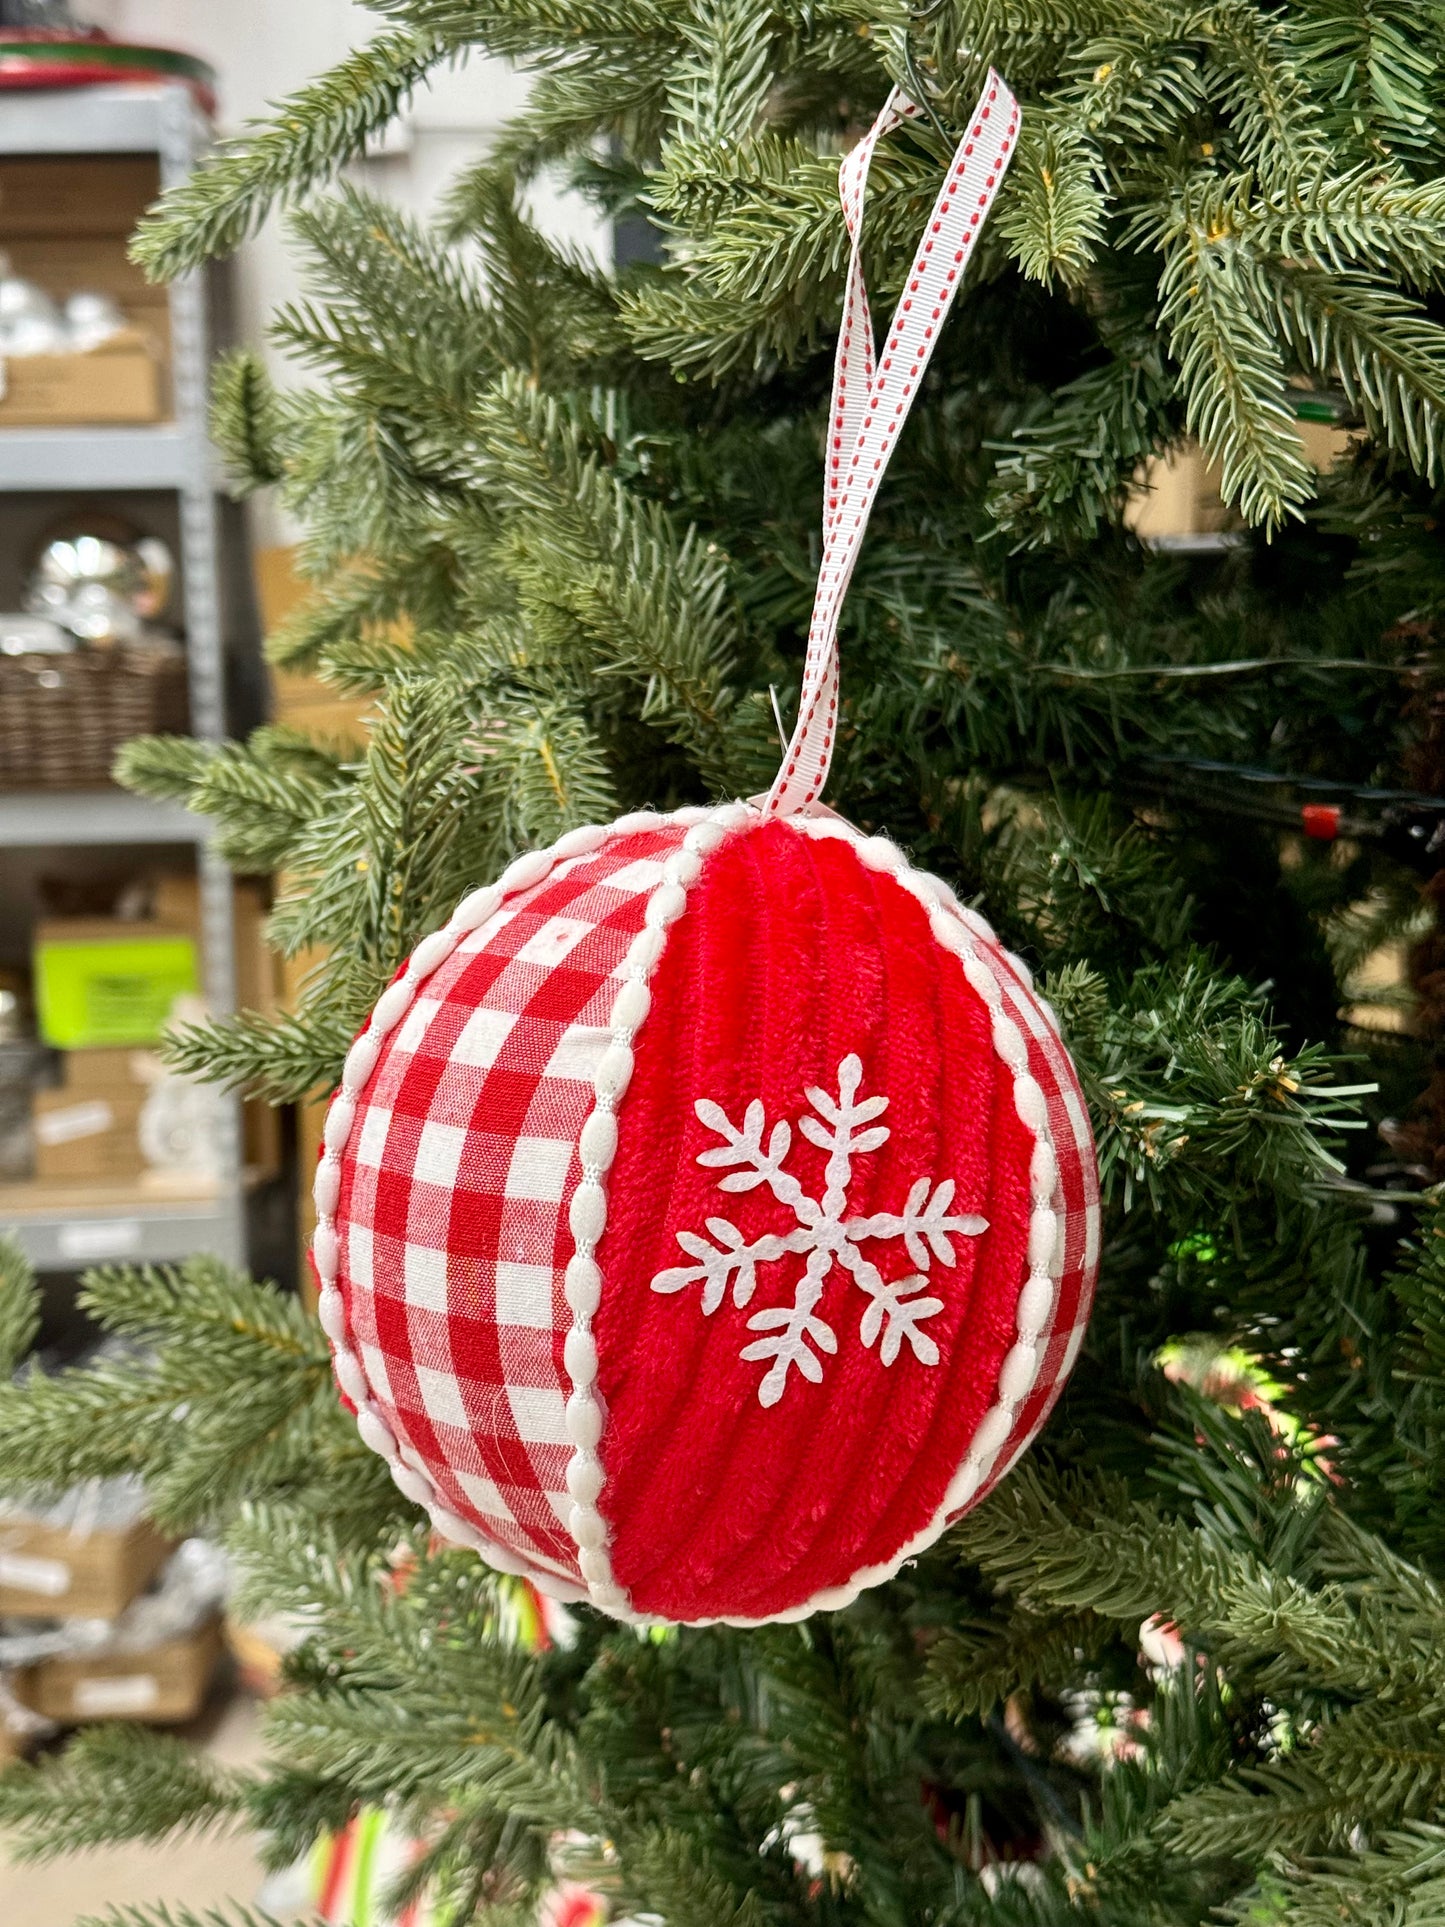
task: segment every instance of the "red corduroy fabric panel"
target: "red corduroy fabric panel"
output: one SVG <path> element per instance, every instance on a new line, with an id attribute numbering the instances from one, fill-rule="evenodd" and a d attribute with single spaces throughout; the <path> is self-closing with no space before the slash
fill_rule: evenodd
<path id="1" fill-rule="evenodd" d="M 613 1571 L 637 1611 L 680 1619 L 775 1614 L 888 1559 L 927 1526 L 996 1391 L 1000 1364 L 1016 1336 L 1016 1302 L 1025 1274 L 1032 1135 L 1015 1112 L 1012 1078 L 993 1051 L 989 1016 L 955 959 L 940 950 L 921 906 L 891 878 L 866 869 L 844 841 L 815 842 L 779 821 L 734 838 L 708 860 L 654 977 L 652 1011 L 636 1042 L 636 1071 L 620 1112 L 621 1144 L 609 1180 L 608 1226 L 598 1253 L 605 1283 L 596 1328 L 607 1420 L 602 1446 Z M 694 1114 L 697 1099 L 712 1100 L 738 1125 L 753 1098 L 794 1129 L 787 1165 L 809 1197 L 822 1198 L 826 1155 L 798 1131 L 810 1085 L 837 1095 L 839 1063 L 852 1052 L 863 1062 L 861 1096 L 886 1095 L 888 1142 L 854 1161 L 846 1216 L 901 1211 L 916 1179 L 956 1180 L 954 1209 L 989 1219 L 984 1236 L 954 1236 L 955 1267 L 934 1262 L 925 1276 L 945 1307 L 922 1327 L 939 1344 L 941 1363 L 927 1367 L 905 1346 L 889 1368 L 859 1340 L 867 1295 L 836 1265 L 817 1309 L 838 1336 L 818 1385 L 790 1372 L 781 1401 L 766 1409 L 757 1400 L 765 1365 L 739 1359 L 758 1310 L 790 1303 L 805 1258 L 793 1253 L 761 1266 L 752 1304 L 703 1316 L 699 1285 L 665 1296 L 650 1288 L 655 1274 L 687 1262 L 676 1232 L 704 1233 L 709 1217 L 730 1221 L 749 1241 L 797 1222 L 769 1188 L 727 1193 L 697 1155 L 720 1141 Z M 864 1248 L 888 1282 L 917 1271 L 898 1238 Z"/>

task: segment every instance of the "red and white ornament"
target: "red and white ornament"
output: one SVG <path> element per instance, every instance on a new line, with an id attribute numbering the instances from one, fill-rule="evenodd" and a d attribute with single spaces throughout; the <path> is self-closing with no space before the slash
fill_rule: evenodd
<path id="1" fill-rule="evenodd" d="M 815 803 L 828 767 L 837 697 L 837 618 L 875 490 L 1017 134 L 1017 106 L 993 76 L 940 196 L 886 343 L 876 361 L 856 245 L 868 162 L 878 136 L 915 109 L 897 94 L 839 176 L 854 249 L 835 382 L 824 559 L 797 729 L 773 792 L 761 801 L 626 817 L 523 856 L 420 945 L 354 1045 L 326 1123 L 314 1253 L 338 1379 L 364 1435 L 444 1536 L 565 1600 L 586 1599 L 622 1619 L 755 1623 L 842 1605 L 893 1573 L 1003 1476 L 1047 1416 L 1082 1340 L 1098 1257 L 1097 1178 L 1086 1110 L 1052 1017 L 984 921 L 882 837 L 867 837 Z"/>

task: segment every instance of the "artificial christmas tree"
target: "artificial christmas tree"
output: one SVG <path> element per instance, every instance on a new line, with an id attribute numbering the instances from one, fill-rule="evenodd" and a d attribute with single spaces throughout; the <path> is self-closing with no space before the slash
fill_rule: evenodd
<path id="1" fill-rule="evenodd" d="M 874 290 L 895 295 L 988 62 L 1023 100 L 1021 147 L 882 490 L 841 624 L 841 714 L 829 802 L 987 908 L 1060 1016 L 1094 1118 L 1106 1219 L 1098 1297 L 1082 1361 L 1028 1462 L 890 1584 L 797 1626 L 636 1631 L 577 1605 L 566 1639 L 532 1653 L 513 1638 L 505 1588 L 470 1552 L 437 1546 L 335 1399 L 325 1334 L 295 1300 L 209 1265 L 92 1279 L 96 1315 L 146 1348 L 77 1374 L 23 1380 L 0 1399 L 0 1465 L 16 1484 L 140 1469 L 165 1523 L 223 1528 L 255 1605 L 314 1615 L 271 1718 L 272 1768 L 223 1779 L 145 1735 L 96 1737 L 5 1781 L 0 1812 L 36 1850 L 229 1822 L 256 1825 L 281 1860 L 380 1801 L 428 1844 L 413 1871 L 464 1919 L 524 1921 L 563 1875 L 669 1924 L 1026 1921 L 1429 1921 L 1445 1903 L 1445 1297 L 1427 1113 L 1432 1037 L 1344 1024 L 1369 958 L 1400 937 L 1426 955 L 1436 899 L 1383 836 L 1350 835 L 1352 802 L 1417 783 L 1445 590 L 1437 533 L 1445 338 L 1433 314 L 1445 261 L 1445 10 L 1382 0 L 895 8 L 853 0 L 785 10 L 746 0 L 387 0 L 380 36 L 186 187 L 141 242 L 157 270 L 179 271 L 330 176 L 430 67 L 471 46 L 528 61 L 536 83 L 494 161 L 458 181 L 434 235 L 350 189 L 296 213 L 315 293 L 276 324 L 320 385 L 277 393 L 245 356 L 222 370 L 216 424 L 242 487 L 277 486 L 306 519 L 314 598 L 272 646 L 374 703 L 363 741 L 319 744 L 273 729 L 219 752 L 169 739 L 131 749 L 127 780 L 211 812 L 238 867 L 284 874 L 276 941 L 327 952 L 295 1014 L 194 1029 L 177 1046 L 184 1063 L 287 1099 L 334 1088 L 352 1038 L 411 950 L 519 852 L 640 805 L 670 811 L 765 790 L 797 695 L 814 580 L 830 355 L 848 255 L 836 167 L 895 84 L 927 110 L 878 152 L 863 245 Z M 520 189 L 545 165 L 661 230 L 665 260 L 610 277 L 547 244 L 521 213 Z M 1217 466 L 1240 531 L 1178 552 L 1137 543 L 1123 513 L 1141 463 L 1193 436 Z M 1334 784 L 1345 834 L 1327 843 L 1260 819 L 1260 770 L 1298 799 Z M 1349 459 L 1317 477 L 1295 419 L 1325 409 L 1353 432 Z M 29 1296 L 11 1274 L 3 1330 L 19 1351 Z"/>

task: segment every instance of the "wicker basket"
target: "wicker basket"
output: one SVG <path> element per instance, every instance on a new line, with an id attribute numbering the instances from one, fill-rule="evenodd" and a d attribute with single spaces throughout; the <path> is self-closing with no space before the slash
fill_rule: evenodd
<path id="1" fill-rule="evenodd" d="M 117 749 L 129 739 L 140 734 L 184 732 L 188 725 L 185 657 L 178 650 L 136 645 L 58 655 L 39 654 L 0 658 L 0 791 L 27 789 L 71 790 L 108 785 Z"/>

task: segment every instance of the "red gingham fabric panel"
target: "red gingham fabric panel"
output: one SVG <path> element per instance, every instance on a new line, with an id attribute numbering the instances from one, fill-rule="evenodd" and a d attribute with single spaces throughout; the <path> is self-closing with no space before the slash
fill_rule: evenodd
<path id="1" fill-rule="evenodd" d="M 1087 1109 L 1074 1067 L 1055 1025 L 1026 980 L 1014 957 L 995 940 L 982 938 L 972 921 L 976 946 L 992 966 L 1004 992 L 1005 1006 L 1027 1041 L 1030 1071 L 1044 1094 L 1059 1173 L 1053 1203 L 1062 1218 L 1063 1257 L 1050 1324 L 1045 1334 L 1035 1386 L 1015 1412 L 1013 1427 L 972 1504 L 992 1490 L 1018 1460 L 1046 1421 L 1077 1359 L 1089 1320 L 1100 1254 L 1101 1221 L 1096 1153 Z"/>
<path id="2" fill-rule="evenodd" d="M 568 1533 L 565 1339 L 571 1320 L 562 1279 L 572 1248 L 567 1209 L 581 1174 L 576 1142 L 596 1100 L 592 1077 L 604 1049 L 621 966 L 668 854 L 680 844 L 687 826 L 668 822 L 614 838 L 590 855 L 564 861 L 463 940 L 428 981 L 386 1043 L 362 1095 L 342 1164 L 337 1223 L 344 1228 L 338 1274 L 351 1342 L 378 1409 L 396 1436 L 402 1460 L 431 1480 L 442 1503 L 498 1543 L 549 1571 L 578 1579 L 576 1549 Z"/>

